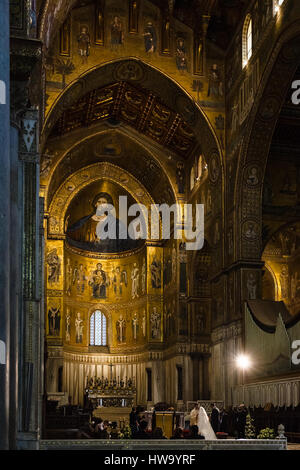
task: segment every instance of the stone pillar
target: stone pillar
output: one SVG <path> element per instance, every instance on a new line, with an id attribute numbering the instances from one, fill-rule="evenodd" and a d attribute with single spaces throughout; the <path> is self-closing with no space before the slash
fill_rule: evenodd
<path id="1" fill-rule="evenodd" d="M 210 356 L 208 355 L 204 355 L 202 361 L 203 366 L 202 371 L 202 399 L 205 400 L 209 400 L 210 398 L 210 393 L 209 374 L 209 360 Z"/>
<path id="2" fill-rule="evenodd" d="M 20 322 L 22 307 L 22 291 L 21 287 L 22 283 L 21 275 L 22 269 L 21 263 L 22 247 L 22 188 L 21 175 L 18 154 L 18 139 L 19 131 L 18 126 L 12 124 L 10 130 L 10 154 L 11 176 L 10 210 L 11 216 L 11 230 L 14 234 L 10 240 L 10 404 L 9 425 L 10 429 L 9 436 L 9 443 L 10 449 L 14 449 L 16 445 L 17 430 L 18 424 L 18 405 L 19 401 L 18 397 L 19 379 L 18 375 L 19 371 L 19 346 Z"/>
<path id="3" fill-rule="evenodd" d="M 192 382 L 193 384 L 193 401 L 199 400 L 200 396 L 200 389 L 199 391 L 200 386 L 200 382 L 199 365 L 200 357 L 198 353 L 191 353 L 193 368 Z"/>
<path id="4" fill-rule="evenodd" d="M 2 0 L 0 4 L 0 107 L 0 164 L 1 168 L 0 177 L 0 218 L 1 222 L 0 241 L 0 254 L 1 258 L 0 269 L 0 290 L 1 304 L 0 327 L 0 395 L 1 399 L 0 414 L 0 449 L 8 449 L 9 445 L 9 370 L 10 362 L 9 353 L 10 349 L 9 338 L 10 331 L 9 324 L 10 295 L 9 291 L 10 285 L 9 275 L 10 265 L 10 160 L 9 152 L 10 138 L 10 129 L 9 76 L 10 67 L 9 46 L 9 0 Z"/>
<path id="5" fill-rule="evenodd" d="M 156 403 L 161 402 L 165 400 L 164 373 L 165 364 L 160 360 L 161 361 L 153 361 L 152 366 L 152 380 L 153 394 L 152 399 L 153 403 Z M 171 371 L 168 372 L 171 373 Z"/>
<path id="6" fill-rule="evenodd" d="M 42 251 L 41 247 L 42 235 L 41 219 L 39 209 L 39 180 L 38 129 L 39 115 L 38 108 L 41 108 L 42 95 L 40 73 L 42 45 L 36 38 L 31 23 L 33 13 L 30 9 L 31 1 L 20 0 L 10 19 L 11 38 L 6 47 L 2 45 L 1 50 L 10 52 L 10 90 L 11 110 L 10 119 L 12 124 L 11 139 L 11 230 L 13 237 L 10 256 L 11 260 L 11 348 L 15 348 L 10 357 L 12 365 L 10 423 L 17 421 L 18 427 L 16 447 L 20 449 L 29 449 L 36 448 L 40 433 L 41 419 L 41 402 L 43 390 L 43 356 L 43 334 L 44 320 L 42 308 Z M 0 36 L 4 29 L 2 22 L 5 18 L 9 19 L 8 6 L 9 0 L 0 1 Z M 3 7 L 7 4 L 7 14 L 2 14 Z M 11 447 L 16 436 L 11 434 Z M 18 396 L 15 389 L 18 382 Z M 3 183 L 0 188 L 5 191 Z M 20 332 L 17 338 L 17 328 Z M 31 109 L 29 102 L 34 105 Z"/>
<path id="7" fill-rule="evenodd" d="M 41 397 L 43 392 L 42 387 L 42 373 L 43 353 L 41 349 L 41 340 L 43 321 L 43 310 L 41 304 L 41 270 L 40 257 L 41 253 L 40 246 L 40 221 L 41 217 L 39 207 L 39 166 L 38 143 L 38 110 L 29 108 L 22 113 L 19 140 L 19 158 L 21 162 L 23 181 L 23 242 L 22 264 L 23 284 L 22 288 L 23 292 L 22 332 L 23 332 L 20 348 L 21 392 L 19 403 L 22 403 L 22 411 L 20 415 L 20 431 L 18 435 L 18 449 L 33 449 L 37 447 L 41 429 Z"/>
<path id="8" fill-rule="evenodd" d="M 188 401 L 192 401 L 193 397 L 193 386 L 192 382 L 193 372 L 193 364 L 190 355 L 186 355 L 185 357 L 184 355 L 184 400 L 185 404 Z"/>

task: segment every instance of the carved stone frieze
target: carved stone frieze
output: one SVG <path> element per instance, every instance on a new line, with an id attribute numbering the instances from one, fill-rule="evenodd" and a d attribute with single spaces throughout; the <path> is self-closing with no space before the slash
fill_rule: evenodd
<path id="1" fill-rule="evenodd" d="M 241 321 L 236 321 L 228 325 L 221 326 L 212 331 L 212 343 L 215 344 L 217 343 L 226 341 L 233 338 L 240 337 L 242 333 L 242 325 Z"/>

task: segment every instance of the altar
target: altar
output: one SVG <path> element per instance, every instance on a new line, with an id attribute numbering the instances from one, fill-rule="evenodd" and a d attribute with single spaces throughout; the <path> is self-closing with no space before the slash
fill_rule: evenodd
<path id="1" fill-rule="evenodd" d="M 175 426 L 175 420 L 176 414 L 172 411 L 157 411 L 155 414 L 156 426 L 157 428 L 161 428 L 163 431 L 164 436 L 168 438 L 172 437 L 174 428 Z"/>
<path id="2" fill-rule="evenodd" d="M 124 426 L 129 425 L 129 416 L 131 411 L 131 407 L 97 407 L 93 412 L 93 417 L 97 418 L 101 418 L 103 421 L 116 422 L 119 429 L 122 429 Z"/>
<path id="3" fill-rule="evenodd" d="M 93 417 L 102 419 L 103 421 L 116 422 L 118 427 L 122 428 L 129 423 L 129 415 L 135 403 L 136 397 L 136 392 L 135 379 L 125 377 L 124 379 L 116 378 L 109 378 L 87 377 L 85 393 L 86 402 L 93 408 Z"/>

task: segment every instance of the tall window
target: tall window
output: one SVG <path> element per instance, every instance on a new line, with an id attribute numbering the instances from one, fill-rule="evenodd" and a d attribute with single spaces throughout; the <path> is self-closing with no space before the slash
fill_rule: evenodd
<path id="1" fill-rule="evenodd" d="M 192 168 L 191 167 L 190 178 L 190 190 L 192 191 L 194 187 L 195 183 L 195 171 L 194 164 Z"/>
<path id="2" fill-rule="evenodd" d="M 252 55 L 252 20 L 251 15 L 247 15 L 247 16 L 244 23 L 243 32 L 243 46 L 242 44 L 243 49 L 242 53 L 243 59 L 243 67 L 245 67 L 250 59 Z"/>
<path id="3" fill-rule="evenodd" d="M 277 14 L 281 6 L 284 2 L 286 0 L 273 0 L 273 13 L 274 15 Z"/>
<path id="4" fill-rule="evenodd" d="M 249 22 L 247 32 L 247 59 L 249 60 L 251 58 L 252 54 L 252 18 Z"/>
<path id="5" fill-rule="evenodd" d="M 106 346 L 107 344 L 107 320 L 105 314 L 98 310 L 91 315 L 90 320 L 90 345 L 93 346 Z"/>

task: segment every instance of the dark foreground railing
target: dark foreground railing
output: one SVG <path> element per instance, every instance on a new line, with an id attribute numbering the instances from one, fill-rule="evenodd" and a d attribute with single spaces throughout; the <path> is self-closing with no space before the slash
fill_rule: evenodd
<path id="1" fill-rule="evenodd" d="M 152 439 L 150 440 L 75 440 L 41 440 L 39 444 L 40 450 L 99 450 L 112 452 L 122 450 L 165 451 L 165 450 L 177 452 L 195 450 L 199 451 L 206 450 L 287 450 L 287 443 L 286 439 L 263 440 L 219 440 L 215 441 L 197 440 L 156 440 Z"/>

